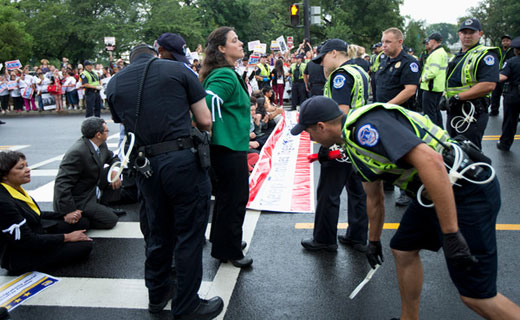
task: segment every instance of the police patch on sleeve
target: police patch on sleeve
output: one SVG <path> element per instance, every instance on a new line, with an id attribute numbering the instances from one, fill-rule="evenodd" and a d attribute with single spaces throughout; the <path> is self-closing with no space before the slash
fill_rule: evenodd
<path id="1" fill-rule="evenodd" d="M 410 64 L 410 68 L 412 72 L 417 73 L 419 71 L 419 67 L 417 63 L 414 62 Z"/>
<path id="2" fill-rule="evenodd" d="M 495 64 L 495 60 L 494 56 L 490 55 L 488 55 L 484 57 L 484 60 L 487 65 L 491 66 Z"/>
<path id="3" fill-rule="evenodd" d="M 364 146 L 372 147 L 376 145 L 378 143 L 379 139 L 379 134 L 376 128 L 374 128 L 371 124 L 367 124 L 359 128 L 357 135 L 357 139 L 360 144 Z"/>
<path id="4" fill-rule="evenodd" d="M 341 75 L 337 75 L 333 80 L 333 86 L 335 89 L 339 89 L 343 87 L 345 83 L 346 79 L 345 76 Z"/>

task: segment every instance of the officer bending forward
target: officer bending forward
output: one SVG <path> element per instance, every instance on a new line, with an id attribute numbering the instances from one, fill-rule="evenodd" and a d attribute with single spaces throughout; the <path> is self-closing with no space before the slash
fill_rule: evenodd
<path id="1" fill-rule="evenodd" d="M 384 219 L 384 195 L 381 180 L 389 181 L 401 188 L 414 198 L 403 216 L 398 229 L 390 243 L 395 260 L 401 294 L 402 308 L 401 319 L 418 319 L 420 295 L 422 284 L 422 267 L 419 254 L 420 249 L 436 251 L 443 247 L 450 276 L 465 304 L 483 317 L 493 319 L 519 319 L 520 308 L 496 290 L 497 262 L 495 224 L 500 205 L 500 188 L 496 178 L 485 184 L 473 184 L 462 180 L 456 181 L 460 186 L 451 186 L 450 179 L 444 165 L 442 154 L 447 155 L 456 149 L 446 132 L 421 115 L 392 104 L 376 103 L 352 110 L 345 116 L 333 100 L 323 97 L 314 97 L 302 103 L 298 124 L 290 131 L 294 136 L 305 130 L 313 140 L 324 146 L 335 144 L 343 145 L 353 164 L 364 180 L 363 185 L 367 194 L 367 211 L 370 221 L 368 259 L 372 267 L 384 262 L 380 240 Z M 428 208 L 421 206 L 415 195 L 423 183 L 427 193 L 422 198 L 425 204 L 430 198 L 435 207 Z M 490 168 L 481 167 L 474 175 L 473 180 L 490 180 Z"/>

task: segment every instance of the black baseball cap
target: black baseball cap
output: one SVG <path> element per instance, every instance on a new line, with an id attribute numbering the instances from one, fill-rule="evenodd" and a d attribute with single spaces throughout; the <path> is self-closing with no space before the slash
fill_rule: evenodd
<path id="1" fill-rule="evenodd" d="M 186 43 L 184 39 L 180 35 L 173 33 L 163 33 L 157 40 L 157 44 L 161 46 L 173 55 L 173 56 L 177 61 L 182 62 L 189 64 L 189 60 L 186 56 Z"/>
<path id="2" fill-rule="evenodd" d="M 481 24 L 479 20 L 475 18 L 471 18 L 467 19 L 461 24 L 459 30 L 457 31 L 461 31 L 465 29 L 469 29 L 477 31 L 481 31 L 482 29 Z"/>
<path id="3" fill-rule="evenodd" d="M 297 59 L 302 59 L 305 57 L 301 54 L 298 54 L 294 57 Z"/>
<path id="4" fill-rule="evenodd" d="M 442 42 L 442 35 L 439 33 L 432 33 L 428 38 L 427 40 L 434 40 L 438 42 Z"/>
<path id="5" fill-rule="evenodd" d="M 303 131 L 309 126 L 317 123 L 318 122 L 324 122 L 332 120 L 344 114 L 339 108 L 338 104 L 333 100 L 329 98 L 322 96 L 314 96 L 304 101 L 301 106 L 299 116 L 299 121 L 291 130 L 291 135 L 298 135 Z"/>
<path id="6" fill-rule="evenodd" d="M 382 43 L 380 42 L 373 44 L 371 48 L 372 50 L 378 47 L 381 47 L 382 45 Z"/>
<path id="7" fill-rule="evenodd" d="M 512 40 L 514 39 L 510 36 L 512 35 L 506 34 L 502 36 L 501 39 L 502 40 L 505 38 L 507 38 L 511 40 Z"/>
<path id="8" fill-rule="evenodd" d="M 514 38 L 511 43 L 511 47 L 513 48 L 520 49 L 520 36 L 515 38 Z"/>
<path id="9" fill-rule="evenodd" d="M 324 55 L 334 50 L 341 51 L 345 51 L 345 53 L 348 49 L 348 44 L 346 41 L 339 39 L 330 39 L 323 43 L 321 49 L 316 57 L 312 59 L 312 61 L 318 64 L 320 64 Z"/>
<path id="10" fill-rule="evenodd" d="M 83 66 L 92 65 L 92 64 L 89 60 L 85 60 L 83 63 Z"/>

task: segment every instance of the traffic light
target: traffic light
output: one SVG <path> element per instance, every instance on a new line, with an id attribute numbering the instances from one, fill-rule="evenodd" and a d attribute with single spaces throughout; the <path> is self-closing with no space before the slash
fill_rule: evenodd
<path id="1" fill-rule="evenodd" d="M 298 26 L 300 23 L 300 8 L 299 4 L 295 3 L 293 4 L 292 4 L 290 8 L 291 20 L 291 25 L 294 27 Z"/>

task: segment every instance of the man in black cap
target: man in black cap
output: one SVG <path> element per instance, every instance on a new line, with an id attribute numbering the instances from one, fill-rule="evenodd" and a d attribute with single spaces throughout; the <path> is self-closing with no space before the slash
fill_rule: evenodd
<path id="1" fill-rule="evenodd" d="M 291 80 L 292 84 L 291 89 L 291 110 L 296 110 L 299 105 L 307 98 L 307 91 L 305 86 L 304 77 L 304 72 L 307 64 L 303 62 L 303 55 L 297 53 L 296 57 L 296 62 L 291 65 L 289 71 L 288 71 L 291 75 Z"/>
<path id="2" fill-rule="evenodd" d="M 514 53 L 511 47 L 512 37 L 506 34 L 501 37 L 501 41 L 502 45 L 501 52 L 502 55 L 500 61 L 500 70 L 504 64 L 504 62 L 513 57 Z M 499 111 L 500 103 L 500 99 L 502 95 L 503 88 L 503 84 L 499 81 L 493 91 L 491 98 L 491 103 L 489 115 L 494 116 L 498 115 Z"/>
<path id="3" fill-rule="evenodd" d="M 144 214 L 140 218 L 146 245 L 145 282 L 149 295 L 149 311 L 153 313 L 160 312 L 171 298 L 174 319 L 213 319 L 223 310 L 223 300 L 218 297 L 208 300 L 201 299 L 198 294 L 202 279 L 202 251 L 205 240 L 204 235 L 207 226 L 210 205 L 211 187 L 207 168 L 197 151 L 198 142 L 192 136 L 192 116 L 197 127 L 202 131 L 210 131 L 212 126 L 211 115 L 205 101 L 206 93 L 195 73 L 183 63 L 164 59 L 156 59 L 157 52 L 153 46 L 140 45 L 133 48 L 130 54 L 130 64 L 113 77 L 107 86 L 107 99 L 115 123 L 123 123 L 127 132 L 135 134 L 136 166 L 136 179 Z M 160 45 L 178 59 L 183 58 L 177 47 L 170 47 L 170 42 L 160 40 Z M 174 255 L 177 277 L 176 285 L 171 278 L 172 255 Z"/>
<path id="4" fill-rule="evenodd" d="M 302 103 L 298 123 L 291 131 L 294 136 L 305 130 L 313 140 L 325 146 L 336 144 L 343 145 L 353 165 L 364 180 L 363 185 L 367 194 L 367 211 L 370 221 L 368 260 L 372 268 L 383 262 L 382 246 L 380 241 L 384 220 L 384 197 L 381 180 L 389 181 L 416 196 L 422 185 L 427 193 L 422 200 L 430 199 L 434 206 L 428 207 L 421 205 L 416 197 L 404 213 L 399 226 L 390 243 L 395 260 L 401 297 L 401 319 L 418 319 L 423 275 L 420 250 L 438 251 L 442 246 L 450 276 L 463 302 L 474 311 L 486 319 L 518 319 L 520 309 L 517 305 L 497 291 L 497 256 L 495 223 L 500 206 L 500 190 L 497 177 L 490 179 L 490 170 L 486 168 L 477 174 L 479 180 L 490 180 L 482 184 L 474 184 L 460 179 L 453 186 L 443 161 L 443 155 L 453 152 L 455 142 L 451 141 L 447 133 L 424 116 L 395 105 L 376 103 L 352 110 L 345 116 L 333 100 L 317 96 Z M 471 163 L 471 159 L 463 152 L 462 160 Z M 432 139 L 430 134 L 435 135 L 436 139 Z"/>
<path id="5" fill-rule="evenodd" d="M 499 74 L 500 52 L 498 48 L 484 46 L 479 43 L 483 33 L 480 21 L 475 18 L 468 18 L 460 26 L 458 33 L 462 48 L 449 63 L 447 73 L 447 84 L 446 94 L 447 102 L 440 107 L 447 109 L 447 120 L 446 129 L 452 137 L 462 135 L 480 148 L 484 132 L 489 118 L 488 109 L 491 94 L 499 80 Z"/>
<path id="6" fill-rule="evenodd" d="M 177 61 L 184 63 L 189 65 L 189 61 L 186 55 L 186 43 L 184 39 L 180 35 L 173 33 L 164 33 L 155 41 L 154 46 L 158 52 L 161 59 L 165 59 Z"/>
<path id="7" fill-rule="evenodd" d="M 316 63 L 311 60 L 311 61 L 307 63 L 304 72 L 304 77 L 305 85 L 306 89 L 310 96 L 323 95 L 323 88 L 326 81 L 324 74 L 323 67 L 318 63 Z M 321 49 L 321 46 L 318 46 L 317 51 L 319 53 Z"/>
<path id="8" fill-rule="evenodd" d="M 308 250 L 315 251 L 320 250 L 335 251 L 337 247 L 336 235 L 340 243 L 347 245 L 359 252 L 366 252 L 367 245 L 368 218 L 366 212 L 366 195 L 361 184 L 361 178 L 355 174 L 351 164 L 343 159 L 335 160 L 330 160 L 328 156 L 330 146 L 320 146 L 319 152 L 320 170 L 320 176 L 317 189 L 317 201 L 313 237 L 301 240 L 302 246 Z M 340 39 L 329 39 L 322 46 L 318 54 L 311 63 L 317 63 L 321 64 L 328 79 L 324 87 L 324 96 L 332 99 L 339 104 L 341 110 L 346 114 L 352 108 L 358 108 L 366 104 L 368 99 L 368 74 L 358 65 L 349 64 L 348 49 L 348 43 Z M 348 207 L 347 211 L 348 227 L 345 234 L 337 236 L 337 225 L 341 200 L 340 196 L 345 187 L 348 198 Z"/>
<path id="9" fill-rule="evenodd" d="M 101 100 L 100 93 L 99 93 L 102 88 L 99 79 L 98 75 L 93 71 L 93 65 L 89 60 L 85 60 L 83 64 L 85 69 L 81 74 L 80 78 L 82 82 L 82 86 L 85 90 L 86 112 L 86 117 L 97 116 L 95 117 L 100 117 Z"/>
<path id="10" fill-rule="evenodd" d="M 442 127 L 442 117 L 439 107 L 439 103 L 445 88 L 446 71 L 448 64 L 448 56 L 442 45 L 442 36 L 438 33 L 433 33 L 428 37 L 426 47 L 428 51 L 428 55 L 424 63 L 420 81 L 421 81 L 420 88 L 422 91 L 422 109 L 424 114 L 428 115 L 431 120 L 437 125 Z"/>
<path id="11" fill-rule="evenodd" d="M 513 143 L 517 128 L 519 114 L 520 112 L 520 37 L 516 37 L 511 43 L 515 56 L 505 62 L 500 74 L 500 81 L 505 82 L 504 89 L 504 114 L 502 128 L 502 134 L 498 143 L 497 144 L 497 148 L 504 151 L 508 151 Z"/>

